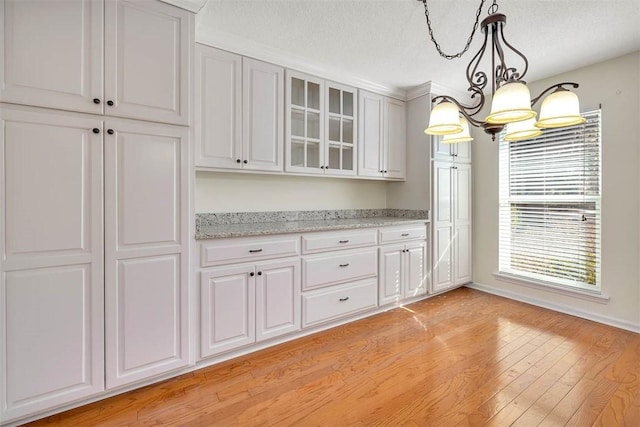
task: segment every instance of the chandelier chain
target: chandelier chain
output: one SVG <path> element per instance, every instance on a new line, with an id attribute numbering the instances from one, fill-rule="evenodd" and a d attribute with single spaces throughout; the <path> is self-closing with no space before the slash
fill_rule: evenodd
<path id="1" fill-rule="evenodd" d="M 447 54 L 443 52 L 438 42 L 436 41 L 431 23 L 430 16 L 427 4 L 427 0 L 422 0 L 425 10 L 425 15 L 428 27 L 431 40 L 434 44 L 440 56 L 449 60 L 456 58 L 460 58 L 469 48 L 478 26 L 479 22 L 479 18 L 484 4 L 486 0 L 481 0 L 481 2 L 476 13 L 476 17 L 474 25 L 470 35 L 465 45 L 463 50 L 455 54 Z M 496 1 L 494 0 L 492 7 L 497 7 Z"/>

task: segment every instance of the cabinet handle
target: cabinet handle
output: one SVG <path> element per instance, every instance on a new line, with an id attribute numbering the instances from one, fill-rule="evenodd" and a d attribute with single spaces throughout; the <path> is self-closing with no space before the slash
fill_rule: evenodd
<path id="1" fill-rule="evenodd" d="M 411 235 L 408 233 L 402 233 L 401 236 L 404 237 Z"/>
<path id="2" fill-rule="evenodd" d="M 97 134 L 101 133 L 100 132 L 99 128 L 93 128 L 92 131 L 93 133 Z"/>
<path id="3" fill-rule="evenodd" d="M 350 265 L 351 264 L 348 263 L 344 264 L 340 264 L 339 267 L 346 267 Z"/>
<path id="4" fill-rule="evenodd" d="M 241 159 L 237 159 L 236 162 L 237 163 L 241 163 Z"/>
<path id="5" fill-rule="evenodd" d="M 349 298 L 350 297 L 345 297 L 343 298 L 339 298 L 340 303 L 341 302 L 344 302 L 348 300 Z"/>
<path id="6" fill-rule="evenodd" d="M 254 272 L 250 272 L 249 274 L 252 278 L 255 274 Z"/>
<path id="7" fill-rule="evenodd" d="M 94 104 L 100 104 L 101 102 L 102 101 L 98 98 L 94 98 L 93 101 Z"/>
<path id="8" fill-rule="evenodd" d="M 249 250 L 249 253 L 258 253 L 263 251 L 263 249 L 257 249 L 253 250 Z"/>
<path id="9" fill-rule="evenodd" d="M 259 276 L 261 276 L 263 274 L 262 271 L 260 271 L 256 274 Z"/>
<path id="10" fill-rule="evenodd" d="M 340 244 L 344 244 L 349 242 L 349 240 L 340 240 L 339 242 Z"/>
<path id="11" fill-rule="evenodd" d="M 114 134 L 114 130 L 112 129 L 108 129 L 107 132 L 109 135 L 113 135 Z"/>
<path id="12" fill-rule="evenodd" d="M 108 100 L 107 103 L 108 106 L 113 106 L 114 104 L 115 103 L 111 100 Z"/>
<path id="13" fill-rule="evenodd" d="M 456 169 L 457 171 L 458 167 L 456 166 L 451 166 L 451 169 Z"/>

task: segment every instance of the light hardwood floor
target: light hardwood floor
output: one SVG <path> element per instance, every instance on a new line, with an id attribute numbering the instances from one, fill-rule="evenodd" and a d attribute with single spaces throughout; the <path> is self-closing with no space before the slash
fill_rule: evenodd
<path id="1" fill-rule="evenodd" d="M 640 426 L 640 335 L 469 289 L 463 288 L 426 300 L 198 371 L 41 420 L 32 425 L 106 426 L 171 425 L 197 426 L 260 425 L 341 426 L 345 425 L 472 426 L 484 425 L 507 426 Z"/>

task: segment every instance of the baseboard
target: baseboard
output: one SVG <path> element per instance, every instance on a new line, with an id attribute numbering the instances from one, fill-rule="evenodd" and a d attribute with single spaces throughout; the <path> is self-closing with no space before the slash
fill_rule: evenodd
<path id="1" fill-rule="evenodd" d="M 549 302 L 549 301 L 520 294 L 520 293 L 497 288 L 492 286 L 476 283 L 471 283 L 464 286 L 474 289 L 499 296 L 548 309 L 604 324 L 637 333 L 640 333 L 640 324 L 595 313 L 578 309 L 567 305 Z"/>

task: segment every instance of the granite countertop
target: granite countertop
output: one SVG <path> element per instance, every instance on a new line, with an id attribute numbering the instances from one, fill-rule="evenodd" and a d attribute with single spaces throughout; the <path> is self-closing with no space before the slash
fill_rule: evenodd
<path id="1" fill-rule="evenodd" d="M 289 221 L 251 223 L 227 224 L 217 224 L 203 225 L 196 231 L 195 240 L 236 237 L 256 236 L 291 233 L 297 233 L 360 228 L 368 228 L 382 226 L 416 224 L 424 224 L 429 221 L 425 219 L 390 217 L 375 217 L 371 218 L 357 218 Z"/>
<path id="2" fill-rule="evenodd" d="M 195 240 L 222 238 L 310 232 L 320 231 L 376 227 L 393 225 L 422 224 L 429 222 L 429 212 L 425 210 L 387 209 L 350 209 L 346 210 L 290 211 L 205 213 L 196 214 Z"/>

